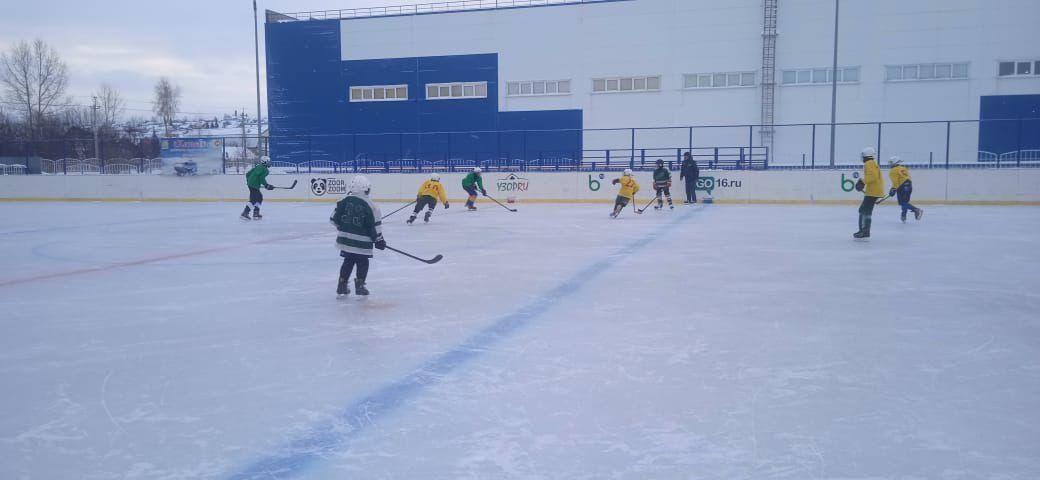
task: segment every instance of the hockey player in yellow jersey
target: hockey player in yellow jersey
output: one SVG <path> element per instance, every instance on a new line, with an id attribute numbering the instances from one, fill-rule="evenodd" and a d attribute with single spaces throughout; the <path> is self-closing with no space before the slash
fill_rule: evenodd
<path id="1" fill-rule="evenodd" d="M 622 177 L 613 180 L 612 184 L 621 186 L 616 198 L 614 208 L 610 218 L 616 218 L 624 207 L 627 206 L 630 201 L 634 200 L 634 196 L 640 189 L 638 182 L 634 178 L 632 170 L 624 169 Z"/>
<path id="2" fill-rule="evenodd" d="M 417 216 L 424 208 L 428 208 L 424 216 L 424 222 L 428 223 L 438 200 L 443 203 L 445 209 L 450 207 L 445 190 L 440 181 L 440 175 L 434 172 L 430 178 L 421 185 L 417 194 L 416 204 L 412 215 L 408 218 L 407 223 L 412 224 L 415 220 Z"/>
<path id="3" fill-rule="evenodd" d="M 874 148 L 868 147 L 862 150 L 861 157 L 864 168 L 863 177 L 856 183 L 856 190 L 864 193 L 864 197 L 859 210 L 859 230 L 853 234 L 854 238 L 869 238 L 873 209 L 879 199 L 884 196 L 884 181 L 876 160 L 876 152 Z"/>
<path id="4" fill-rule="evenodd" d="M 908 168 L 902 164 L 902 160 L 897 156 L 892 156 L 889 162 L 890 170 L 889 175 L 891 182 L 891 186 L 889 192 L 889 196 L 896 196 L 901 209 L 901 221 L 905 223 L 908 210 L 914 212 L 915 219 L 920 220 L 923 214 L 923 209 L 918 208 L 910 204 L 910 198 L 912 194 L 912 186 L 911 177 Z"/>

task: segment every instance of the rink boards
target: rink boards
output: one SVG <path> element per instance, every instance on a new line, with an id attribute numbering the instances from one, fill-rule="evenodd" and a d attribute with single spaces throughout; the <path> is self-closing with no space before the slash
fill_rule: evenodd
<path id="1" fill-rule="evenodd" d="M 88 175 L 0 176 L 0 200 L 167 201 L 242 201 L 248 196 L 243 175 L 221 175 L 186 177 L 146 175 Z M 862 197 L 853 187 L 861 172 L 850 169 L 818 171 L 721 171 L 703 170 L 697 193 L 699 198 L 710 197 L 718 203 L 779 203 L 802 204 L 857 203 Z M 913 200 L 917 203 L 1020 205 L 1040 205 L 1040 169 L 1009 169 L 959 169 L 913 170 Z M 610 182 L 619 172 L 491 172 L 484 175 L 485 188 L 490 195 L 504 202 L 612 202 L 618 189 Z M 266 201 L 335 201 L 343 196 L 353 174 L 310 173 L 286 174 L 272 173 L 268 180 L 274 185 L 287 186 L 298 180 L 296 189 L 265 192 Z M 374 197 L 388 201 L 411 201 L 428 174 L 365 174 L 372 180 Z M 467 196 L 460 186 L 463 173 L 442 173 L 442 180 L 452 201 L 459 201 Z M 653 192 L 651 172 L 637 172 L 636 176 L 642 188 L 636 199 L 649 199 Z M 683 185 L 673 171 L 672 195 L 677 201 L 683 198 Z M 885 169 L 886 194 L 889 186 Z"/>

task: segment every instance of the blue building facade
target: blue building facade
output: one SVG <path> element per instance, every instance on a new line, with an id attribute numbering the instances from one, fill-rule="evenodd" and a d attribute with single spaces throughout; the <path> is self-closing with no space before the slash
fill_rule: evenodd
<path id="1" fill-rule="evenodd" d="M 266 47 L 271 158 L 287 162 L 371 160 L 385 162 L 398 160 L 439 162 L 463 159 L 481 163 L 505 160 L 580 159 L 582 150 L 582 113 L 581 109 L 503 112 L 499 110 L 499 65 L 497 53 L 355 60 L 342 60 L 339 19 L 266 24 Z M 486 95 L 482 98 L 427 99 L 426 85 L 460 82 L 486 83 Z M 407 99 L 394 101 L 351 101 L 351 87 L 407 85 Z"/>

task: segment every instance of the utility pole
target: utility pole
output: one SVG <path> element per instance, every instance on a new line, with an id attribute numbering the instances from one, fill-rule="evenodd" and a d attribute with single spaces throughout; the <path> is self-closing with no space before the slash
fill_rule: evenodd
<path id="1" fill-rule="evenodd" d="M 94 142 L 94 147 L 95 159 L 98 161 L 99 169 L 101 169 L 103 164 L 99 147 L 99 132 L 97 119 L 98 109 L 97 96 L 93 96 L 92 119 Z M 102 169 L 101 173 L 104 173 Z"/>
<path id="2" fill-rule="evenodd" d="M 242 135 L 241 152 L 243 163 L 246 159 L 247 148 L 246 125 L 246 116 L 243 108 L 241 116 L 241 125 Z"/>
<path id="3" fill-rule="evenodd" d="M 838 52 L 839 26 L 839 6 L 840 0 L 835 0 L 834 35 L 833 55 L 832 70 L 831 74 L 832 78 L 832 91 L 830 137 L 830 166 L 835 166 L 836 116 L 837 78 Z"/>
<path id="4" fill-rule="evenodd" d="M 259 60 L 257 9 L 256 0 L 253 0 L 254 24 L 255 67 L 256 75 L 256 91 L 257 121 L 257 131 L 258 143 L 257 150 L 259 155 L 263 155 L 260 138 L 262 133 L 261 122 L 260 76 L 259 75 Z"/>

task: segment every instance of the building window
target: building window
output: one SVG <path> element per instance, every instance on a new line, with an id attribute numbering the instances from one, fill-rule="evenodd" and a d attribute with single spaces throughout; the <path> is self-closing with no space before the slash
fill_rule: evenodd
<path id="1" fill-rule="evenodd" d="M 487 98 L 487 82 L 458 82 L 454 83 L 426 84 L 426 94 L 427 100 L 445 100 L 475 98 Z"/>
<path id="2" fill-rule="evenodd" d="M 383 85 L 381 86 L 355 86 L 350 88 L 349 102 L 355 102 L 395 101 L 404 101 L 408 100 L 408 85 Z"/>
<path id="3" fill-rule="evenodd" d="M 570 86 L 570 80 L 539 80 L 537 81 L 516 81 L 507 83 L 507 96 L 539 96 L 568 95 L 571 93 Z"/>
<path id="4" fill-rule="evenodd" d="M 885 82 L 911 81 L 926 80 L 956 80 L 968 78 L 968 62 L 961 62 L 959 63 L 934 63 L 899 65 L 889 65 L 885 67 Z"/>
<path id="5" fill-rule="evenodd" d="M 638 76 L 636 77 L 626 77 L 604 78 L 593 79 L 593 93 L 599 93 L 631 92 L 650 91 L 660 91 L 660 76 Z M 569 92 L 569 82 L 567 86 Z"/>
<path id="6" fill-rule="evenodd" d="M 998 77 L 1014 77 L 1035 76 L 1040 75 L 1040 60 L 1017 60 L 1015 61 L 1003 61 L 998 63 Z"/>
<path id="7" fill-rule="evenodd" d="M 684 74 L 683 78 L 683 89 L 689 89 L 714 88 L 737 87 L 751 87 L 755 86 L 756 72 L 723 72 L 719 73 Z"/>
<path id="8" fill-rule="evenodd" d="M 781 85 L 820 84 L 830 84 L 833 80 L 833 69 L 829 68 L 813 68 L 809 69 L 799 69 L 783 70 L 781 73 Z M 858 83 L 860 80 L 860 67 L 839 67 L 837 71 L 837 83 Z"/>

